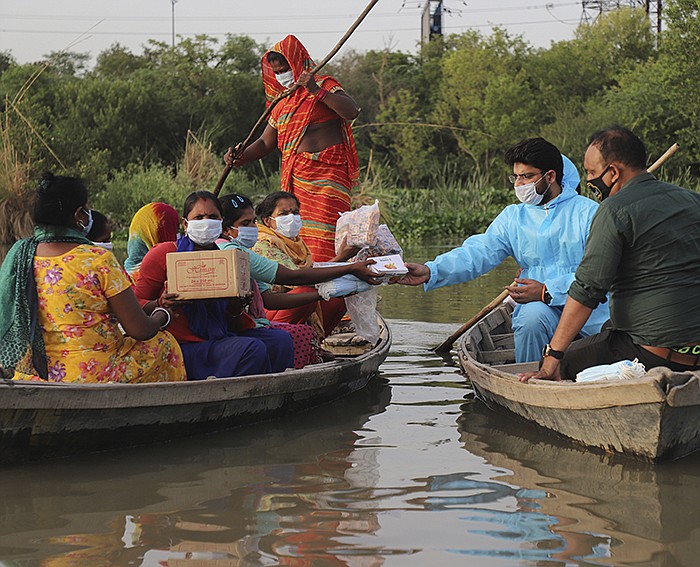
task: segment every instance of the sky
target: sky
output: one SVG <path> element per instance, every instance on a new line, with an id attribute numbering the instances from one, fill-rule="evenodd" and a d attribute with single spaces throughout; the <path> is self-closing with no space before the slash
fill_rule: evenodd
<path id="1" fill-rule="evenodd" d="M 245 34 L 266 45 L 271 45 L 289 33 L 297 35 L 317 61 L 335 46 L 370 0 L 260 0 L 253 2 L 237 0 L 172 0 L 3 0 L 0 4 L 0 51 L 9 52 L 20 63 L 37 61 L 50 52 L 66 50 L 90 53 L 92 59 L 116 42 L 138 54 L 150 38 L 171 44 L 173 20 L 176 38 L 205 34 L 222 39 L 228 34 Z M 459 33 L 471 28 L 487 34 L 493 25 L 500 25 L 515 35 L 521 35 L 535 47 L 548 47 L 552 41 L 571 39 L 582 14 L 581 0 L 444 0 L 443 33 Z M 415 53 L 420 37 L 420 16 L 425 0 L 380 0 L 339 53 L 352 49 L 359 51 L 388 48 Z"/>

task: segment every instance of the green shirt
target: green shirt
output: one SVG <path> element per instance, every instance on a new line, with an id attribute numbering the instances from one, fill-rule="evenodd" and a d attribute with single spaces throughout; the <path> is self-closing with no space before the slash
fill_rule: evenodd
<path id="1" fill-rule="evenodd" d="M 700 194 L 658 180 L 647 172 L 633 178 L 617 193 L 603 202 L 594 216 L 584 254 L 569 291 L 569 296 L 592 309 L 605 300 L 606 291 L 610 290 L 610 314 L 613 327 L 629 334 L 635 344 L 671 348 L 691 344 L 700 344 L 700 294 L 697 287 L 700 282 Z"/>

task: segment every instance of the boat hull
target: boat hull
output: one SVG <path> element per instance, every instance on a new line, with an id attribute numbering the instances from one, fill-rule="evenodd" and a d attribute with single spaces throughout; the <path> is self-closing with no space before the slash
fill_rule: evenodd
<path id="1" fill-rule="evenodd" d="M 631 380 L 613 380 L 578 384 L 570 381 L 556 382 L 533 380 L 527 383 L 520 382 L 516 373 L 517 365 L 508 363 L 496 365 L 480 362 L 479 358 L 493 360 L 498 358 L 493 351 L 486 355 L 479 349 L 483 337 L 497 329 L 499 340 L 503 335 L 503 325 L 509 323 L 507 308 L 502 306 L 505 313 L 491 314 L 466 333 L 459 345 L 458 351 L 461 368 L 470 380 L 478 397 L 491 407 L 498 407 L 584 445 L 645 460 L 656 461 L 677 459 L 700 449 L 700 376 L 696 373 L 676 373 L 664 368 L 653 369 L 643 377 Z M 499 341 L 487 340 L 489 346 Z"/>
<path id="2" fill-rule="evenodd" d="M 62 456 L 181 437 L 270 419 L 325 403 L 363 388 L 378 372 L 379 367 L 388 354 L 391 343 L 390 331 L 382 320 L 382 335 L 377 345 L 366 353 L 351 359 L 343 359 L 280 373 L 231 378 L 219 378 L 196 382 L 133 384 L 56 384 L 8 381 L 0 384 L 0 462 L 12 462 L 50 456 Z"/>

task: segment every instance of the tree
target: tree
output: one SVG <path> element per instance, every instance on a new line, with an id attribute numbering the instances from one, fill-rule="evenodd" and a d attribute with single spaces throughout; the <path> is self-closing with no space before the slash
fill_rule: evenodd
<path id="1" fill-rule="evenodd" d="M 457 127 L 461 129 L 452 131 L 461 152 L 467 155 L 476 171 L 488 171 L 498 156 L 514 141 L 531 135 L 533 123 L 537 124 L 542 114 L 527 78 L 524 65 L 531 50 L 520 37 L 512 38 L 504 30 L 496 29 L 490 37 L 484 37 L 476 32 L 468 32 L 456 38 L 456 48 L 443 57 L 442 76 L 434 118 L 434 122 Z"/>

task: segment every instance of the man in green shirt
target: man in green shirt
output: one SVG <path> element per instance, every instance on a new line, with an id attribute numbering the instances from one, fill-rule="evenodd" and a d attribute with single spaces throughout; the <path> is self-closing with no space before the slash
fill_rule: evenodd
<path id="1" fill-rule="evenodd" d="M 545 347 L 540 372 L 521 375 L 521 379 L 574 379 L 577 373 L 588 367 L 636 358 L 647 368 L 665 366 L 677 371 L 700 369 L 700 294 L 696 288 L 700 279 L 700 194 L 658 180 L 646 170 L 646 151 L 640 139 L 626 128 L 612 127 L 592 135 L 584 160 L 589 187 L 600 195 L 603 201 L 593 219 L 583 258 L 576 272 L 562 316 L 550 344 Z M 611 328 L 569 346 L 596 306 L 603 301 L 610 291 Z"/>

